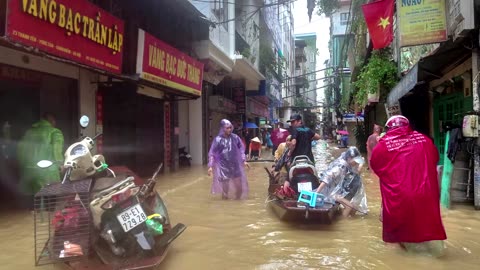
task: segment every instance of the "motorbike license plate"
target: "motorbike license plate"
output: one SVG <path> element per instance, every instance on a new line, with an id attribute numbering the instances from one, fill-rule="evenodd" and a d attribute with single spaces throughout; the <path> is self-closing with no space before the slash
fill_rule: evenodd
<path id="1" fill-rule="evenodd" d="M 147 217 L 139 203 L 137 204 L 117 215 L 117 219 L 122 226 L 124 232 L 127 232 L 146 221 Z"/>
<path id="2" fill-rule="evenodd" d="M 312 183 L 310 182 L 300 182 L 299 184 L 298 182 L 297 188 L 299 192 L 304 191 L 312 191 Z"/>

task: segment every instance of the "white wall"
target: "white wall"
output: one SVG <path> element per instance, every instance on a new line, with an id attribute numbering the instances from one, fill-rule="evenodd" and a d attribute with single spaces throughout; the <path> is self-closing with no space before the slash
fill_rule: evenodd
<path id="1" fill-rule="evenodd" d="M 224 23 L 215 27 L 210 27 L 210 39 L 212 43 L 228 56 L 233 57 L 232 53 L 235 43 L 230 42 L 228 30 L 228 23 Z M 191 4 L 200 12 L 206 17 L 210 20 L 215 22 L 219 22 L 219 20 L 213 12 L 214 5 L 214 1 L 206 2 L 194 1 L 190 0 Z M 228 6 L 234 5 L 235 0 L 228 0 Z M 234 18 L 235 14 L 228 13 L 229 18 Z"/>
<path id="2" fill-rule="evenodd" d="M 203 139 L 202 116 L 202 98 L 197 99 L 188 101 L 189 111 L 189 127 L 190 135 L 189 137 L 190 153 L 192 157 L 192 164 L 197 165 L 201 165 L 203 161 Z"/>
<path id="3" fill-rule="evenodd" d="M 186 150 L 189 152 L 190 151 L 189 142 L 189 133 L 190 135 L 189 128 L 189 103 L 186 101 L 180 101 L 178 106 L 179 118 L 179 145 L 178 143 L 179 148 L 182 147 L 187 146 Z"/>
<path id="4" fill-rule="evenodd" d="M 346 6 L 341 6 L 336 12 L 331 15 L 332 25 L 331 23 L 332 31 L 332 35 L 345 35 L 347 24 L 342 25 L 340 19 L 340 14 L 343 13 L 348 13 L 350 10 L 350 5 L 344 5 Z"/>

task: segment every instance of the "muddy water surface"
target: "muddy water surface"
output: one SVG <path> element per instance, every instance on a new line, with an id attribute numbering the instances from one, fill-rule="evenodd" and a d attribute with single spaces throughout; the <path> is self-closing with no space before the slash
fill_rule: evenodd
<path id="1" fill-rule="evenodd" d="M 265 205 L 267 185 L 267 176 L 262 167 L 269 163 L 254 163 L 248 173 L 250 189 L 250 199 L 245 201 L 224 201 L 209 195 L 211 179 L 206 175 L 206 167 L 195 167 L 160 177 L 158 188 L 169 209 L 169 213 L 173 223 L 182 222 L 188 226 L 187 230 L 175 241 L 166 259 L 158 269 L 164 270 L 169 269 L 181 270 L 198 269 L 257 269 L 262 270 L 285 269 L 477 269 L 480 264 L 480 211 L 474 211 L 472 206 L 458 206 L 444 214 L 444 222 L 448 235 L 446 256 L 440 259 L 418 256 L 406 253 L 394 246 L 386 245 L 381 241 L 381 224 L 378 219 L 380 200 L 378 182 L 365 170 L 363 175 L 368 197 L 369 216 L 341 219 L 328 226 L 310 225 L 292 225 L 280 222 Z M 64 269 L 58 266 L 34 267 L 33 250 L 33 227 L 31 214 L 27 212 L 4 212 L 0 216 L 0 269 Z M 321 162 L 328 162 L 330 158 L 326 156 Z"/>

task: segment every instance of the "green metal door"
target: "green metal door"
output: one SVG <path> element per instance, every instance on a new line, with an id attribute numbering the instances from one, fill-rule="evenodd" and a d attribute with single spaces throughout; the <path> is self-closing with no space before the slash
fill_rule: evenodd
<path id="1" fill-rule="evenodd" d="M 443 165 L 444 152 L 445 148 L 445 141 L 446 133 L 442 129 L 442 124 L 449 122 L 455 124 L 461 125 L 462 123 L 464 114 L 469 111 L 473 109 L 473 97 L 464 97 L 463 93 L 456 93 L 434 99 L 434 140 L 440 155 L 439 165 Z"/>

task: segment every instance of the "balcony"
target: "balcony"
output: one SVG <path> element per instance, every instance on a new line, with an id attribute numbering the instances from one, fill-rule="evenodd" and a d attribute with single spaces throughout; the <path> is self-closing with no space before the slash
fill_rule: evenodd
<path id="1" fill-rule="evenodd" d="M 258 90 L 260 86 L 260 82 L 266 78 L 252 65 L 250 60 L 241 55 L 235 55 L 235 64 L 232 71 L 231 76 L 234 79 L 245 79 L 245 84 L 246 90 Z"/>

